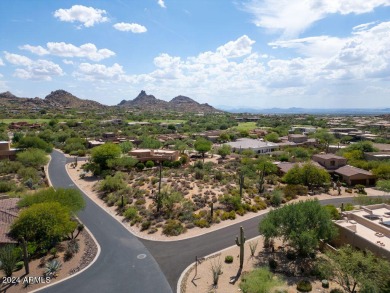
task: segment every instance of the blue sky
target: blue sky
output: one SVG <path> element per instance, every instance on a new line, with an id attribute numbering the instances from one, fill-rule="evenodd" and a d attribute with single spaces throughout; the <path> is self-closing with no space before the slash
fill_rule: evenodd
<path id="1" fill-rule="evenodd" d="M 336 108 L 367 108 L 390 107 L 390 0 L 313 0 L 309 1 L 295 0 L 107 0 L 82 1 L 16 0 L 1 0 L 0 5 L 0 92 L 9 91 L 18 96 L 43 98 L 53 90 L 64 89 L 81 98 L 94 100 L 109 105 L 135 98 L 141 90 L 167 101 L 178 95 L 186 95 L 200 102 L 217 106 L 265 108 L 275 107 Z"/>

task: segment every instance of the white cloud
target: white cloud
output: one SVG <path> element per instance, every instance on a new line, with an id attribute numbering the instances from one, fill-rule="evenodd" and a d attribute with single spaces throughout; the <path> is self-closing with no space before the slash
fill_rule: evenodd
<path id="1" fill-rule="evenodd" d="M 65 59 L 61 61 L 64 62 L 62 63 L 69 65 L 73 65 L 74 64 L 73 61 Z"/>
<path id="2" fill-rule="evenodd" d="M 377 7 L 382 6 L 390 6 L 390 0 L 367 0 L 363 1 L 349 0 L 338 1 L 330 0 L 303 1 L 301 0 L 281 0 L 277 1 L 271 0 L 250 0 L 243 5 L 245 11 L 253 15 L 255 25 L 269 30 L 272 32 L 281 32 L 284 38 L 289 38 L 296 37 L 308 28 L 314 23 L 330 14 L 338 13 L 341 14 L 359 14 L 371 12 Z"/>
<path id="3" fill-rule="evenodd" d="M 60 66 L 50 61 L 44 60 L 38 60 L 31 63 L 24 68 L 19 68 L 15 70 L 14 76 L 23 79 L 44 80 L 48 81 L 52 80 L 52 76 L 61 76 L 64 74 Z"/>
<path id="4" fill-rule="evenodd" d="M 81 63 L 78 68 L 78 71 L 72 74 L 82 80 L 92 80 L 90 81 L 99 80 L 103 80 L 103 81 L 108 79 L 113 80 L 118 80 L 124 73 L 122 66 L 116 63 L 110 67 L 100 64 Z"/>
<path id="5" fill-rule="evenodd" d="M 74 5 L 69 9 L 59 9 L 54 12 L 54 16 L 60 20 L 66 22 L 80 22 L 86 27 L 91 27 L 98 23 L 100 23 L 108 21 L 108 17 L 104 16 L 107 12 L 105 10 L 97 9 L 80 5 Z"/>
<path id="6" fill-rule="evenodd" d="M 144 33 L 147 31 L 146 27 L 139 24 L 133 23 L 128 23 L 120 22 L 122 23 L 117 23 L 113 25 L 114 28 L 120 31 L 130 31 L 134 33 Z"/>
<path id="7" fill-rule="evenodd" d="M 16 54 L 8 53 L 9 52 L 4 52 L 5 56 L 5 59 L 10 63 L 14 65 L 28 66 L 28 65 L 32 64 L 32 60 L 25 56 L 20 55 Z"/>
<path id="8" fill-rule="evenodd" d="M 74 45 L 63 42 L 48 42 L 45 48 L 38 46 L 25 45 L 20 48 L 22 48 L 36 54 L 41 55 L 40 53 L 45 52 L 45 54 L 50 54 L 56 56 L 74 58 L 72 57 L 86 58 L 95 61 L 99 61 L 110 57 L 115 55 L 115 53 L 108 49 L 98 49 L 95 45 L 91 43 L 87 43 L 82 45 L 78 47 Z"/>
<path id="9" fill-rule="evenodd" d="M 0 57 L 0 66 L 4 66 L 5 65 L 2 59 Z"/>
<path id="10" fill-rule="evenodd" d="M 115 55 L 115 53 L 108 49 L 97 49 L 95 45 L 91 43 L 84 44 L 79 47 L 72 45 L 74 44 L 69 44 L 62 42 L 58 43 L 50 42 L 47 43 L 47 47 L 51 54 L 58 56 L 67 57 L 82 57 L 87 58 L 94 61 L 99 61 L 110 57 Z"/>
<path id="11" fill-rule="evenodd" d="M 255 42 L 245 35 L 244 35 L 234 41 L 231 41 L 224 45 L 217 48 L 217 52 L 221 54 L 223 56 L 228 58 L 232 58 L 241 57 L 250 54 L 252 50 L 252 46 Z"/>
<path id="12" fill-rule="evenodd" d="M 160 7 L 165 8 L 166 8 L 166 6 L 164 0 L 158 0 L 157 2 Z"/>
<path id="13" fill-rule="evenodd" d="M 287 40 L 278 40 L 267 44 L 275 49 L 280 48 L 285 48 L 294 49 L 305 56 L 311 57 L 324 58 L 328 58 L 333 56 L 338 53 L 345 44 L 347 40 L 341 38 L 326 36 L 317 36 L 315 37 L 310 37 L 297 39 Z"/>
<path id="14" fill-rule="evenodd" d="M 46 49 L 41 46 L 32 46 L 28 44 L 25 45 L 21 46 L 20 45 L 19 49 L 24 50 L 30 51 L 32 53 L 40 56 L 49 54 L 49 53 Z"/>

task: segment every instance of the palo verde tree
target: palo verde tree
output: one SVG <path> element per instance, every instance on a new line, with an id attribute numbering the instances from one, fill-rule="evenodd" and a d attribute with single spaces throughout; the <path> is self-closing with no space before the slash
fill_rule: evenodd
<path id="1" fill-rule="evenodd" d="M 58 202 L 44 202 L 35 204 L 25 209 L 19 214 L 19 216 L 11 226 L 10 235 L 15 239 L 21 239 L 22 237 L 29 242 L 35 242 L 42 248 L 48 248 L 56 243 L 66 236 L 73 232 L 77 228 L 77 223 L 71 219 L 71 213 L 69 209 Z"/>
<path id="2" fill-rule="evenodd" d="M 313 136 L 326 152 L 328 152 L 330 144 L 336 141 L 336 139 L 334 135 L 328 131 L 324 129 L 319 129 L 321 130 L 316 131 Z"/>
<path id="3" fill-rule="evenodd" d="M 66 189 L 60 188 L 56 190 L 53 188 L 48 188 L 36 192 L 30 195 L 27 195 L 21 199 L 18 203 L 19 208 L 29 207 L 35 204 L 46 202 L 58 202 L 63 206 L 67 208 L 73 213 L 75 213 L 85 208 L 85 202 L 81 194 L 78 190 L 74 189 Z"/>
<path id="4" fill-rule="evenodd" d="M 92 163 L 96 165 L 96 170 L 98 174 L 100 171 L 108 169 L 108 164 L 110 160 L 114 160 L 120 157 L 122 151 L 121 150 L 120 146 L 117 145 L 112 143 L 106 143 L 104 144 L 96 147 L 92 149 L 91 153 L 91 157 Z"/>
<path id="5" fill-rule="evenodd" d="M 310 200 L 286 205 L 278 209 L 271 210 L 259 224 L 259 231 L 267 240 L 280 237 L 291 246 L 296 249 L 299 254 L 306 256 L 317 248 L 321 239 L 326 240 L 332 239 L 336 234 L 336 230 L 332 221 L 331 216 L 327 210 L 322 206 L 320 204 L 318 200 Z"/>
<path id="6" fill-rule="evenodd" d="M 200 137 L 198 138 L 197 138 L 194 144 L 194 146 L 195 150 L 201 154 L 204 160 L 205 154 L 205 153 L 211 150 L 212 142 L 204 138 Z"/>
<path id="7" fill-rule="evenodd" d="M 326 259 L 323 258 L 319 260 L 319 269 L 327 275 L 326 277 L 334 279 L 346 292 L 355 293 L 359 290 L 359 292 L 389 292 L 390 288 L 390 263 L 386 260 L 375 257 L 370 251 L 359 251 L 349 246 L 340 247 L 337 252 L 329 251 Z"/>
<path id="8" fill-rule="evenodd" d="M 329 173 L 325 170 L 315 166 L 311 161 L 300 166 L 297 164 L 292 167 L 283 177 L 283 181 L 288 184 L 292 184 L 296 185 L 301 184 L 307 186 L 311 189 L 325 185 L 330 183 L 330 177 Z"/>

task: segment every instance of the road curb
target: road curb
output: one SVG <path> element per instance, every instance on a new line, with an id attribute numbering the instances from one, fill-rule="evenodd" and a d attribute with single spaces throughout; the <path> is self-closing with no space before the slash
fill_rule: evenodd
<path id="1" fill-rule="evenodd" d="M 195 264 L 195 261 L 188 266 L 186 268 L 181 274 L 178 281 L 176 291 L 177 289 L 176 293 L 181 293 L 181 287 L 184 278 L 186 274 Z M 204 259 L 205 261 L 210 258 L 214 256 L 232 248 L 236 247 L 238 245 L 233 245 L 228 247 L 210 254 L 206 256 L 204 256 Z M 251 241 L 259 238 L 261 237 L 260 235 L 246 240 L 247 241 Z"/>
<path id="2" fill-rule="evenodd" d="M 85 226 L 84 227 L 84 228 L 88 233 L 91 237 L 92 239 L 95 243 L 97 247 L 97 251 L 96 255 L 92 261 L 91 263 L 90 263 L 84 268 L 76 273 L 62 279 L 57 282 L 55 282 L 46 286 L 30 291 L 30 293 L 32 293 L 40 291 L 56 285 L 68 280 L 80 274 L 86 270 L 94 264 L 97 260 L 101 252 L 101 248 L 99 244 L 89 229 Z"/>
<path id="3" fill-rule="evenodd" d="M 84 225 L 84 228 L 86 231 L 90 236 L 94 242 L 97 248 L 97 252 L 93 260 L 84 268 L 74 274 L 71 275 L 62 279 L 57 282 L 54 282 L 50 284 L 40 288 L 38 288 L 32 291 L 30 291 L 31 293 L 40 291 L 48 288 L 61 283 L 80 274 L 86 270 L 95 263 L 99 256 L 101 252 L 101 248 L 98 242 L 94 236 L 88 228 Z M 48 164 L 44 166 L 44 171 L 48 180 L 49 185 L 53 187 L 50 178 L 48 170 L 48 167 L 52 159 L 51 154 L 50 157 Z M 68 172 L 65 165 L 66 172 L 68 173 Z M 78 221 L 80 221 L 77 216 Z"/>

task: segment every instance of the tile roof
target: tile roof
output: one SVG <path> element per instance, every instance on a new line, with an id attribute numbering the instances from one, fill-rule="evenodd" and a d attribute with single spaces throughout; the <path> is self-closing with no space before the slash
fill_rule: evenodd
<path id="1" fill-rule="evenodd" d="M 369 171 L 348 165 L 346 165 L 335 170 L 336 173 L 347 176 L 351 176 L 359 174 L 365 174 L 363 175 L 373 176 L 373 174 Z"/>
<path id="2" fill-rule="evenodd" d="M 17 217 L 19 212 L 19 208 L 17 207 L 17 203 L 19 200 L 19 198 L 10 198 L 8 199 L 4 199 L 0 200 L 0 243 L 16 243 L 16 241 L 15 241 L 9 237 L 8 237 L 7 233 L 9 232 L 11 224 Z"/>

